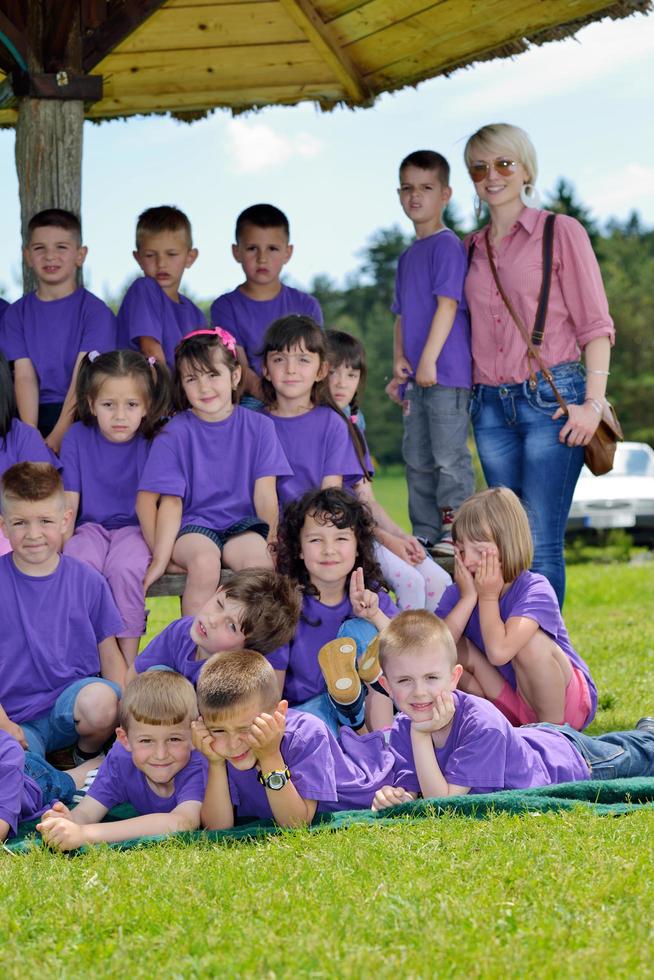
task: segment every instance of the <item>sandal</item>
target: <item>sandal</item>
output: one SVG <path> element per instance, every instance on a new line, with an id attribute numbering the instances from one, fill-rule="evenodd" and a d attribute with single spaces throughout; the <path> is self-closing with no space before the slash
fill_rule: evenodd
<path id="1" fill-rule="evenodd" d="M 357 667 L 360 679 L 365 683 L 370 685 L 375 683 L 381 675 L 382 671 L 379 659 L 379 645 L 380 637 L 378 633 L 372 640 L 360 658 Z"/>
<path id="2" fill-rule="evenodd" d="M 347 705 L 356 701 L 361 691 L 361 684 L 356 668 L 356 656 L 357 650 L 355 641 L 348 637 L 341 637 L 326 643 L 320 650 L 318 654 L 319 664 L 327 685 L 328 690 L 330 695 L 336 703 Z"/>

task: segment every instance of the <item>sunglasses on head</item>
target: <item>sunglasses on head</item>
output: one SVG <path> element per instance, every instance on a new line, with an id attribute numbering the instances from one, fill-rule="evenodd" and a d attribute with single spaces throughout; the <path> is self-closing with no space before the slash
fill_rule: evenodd
<path id="1" fill-rule="evenodd" d="M 489 175 L 491 167 L 501 176 L 506 177 L 516 172 L 517 162 L 507 158 L 501 157 L 489 162 L 483 161 L 473 162 L 468 168 L 469 174 L 474 183 L 479 183 Z"/>

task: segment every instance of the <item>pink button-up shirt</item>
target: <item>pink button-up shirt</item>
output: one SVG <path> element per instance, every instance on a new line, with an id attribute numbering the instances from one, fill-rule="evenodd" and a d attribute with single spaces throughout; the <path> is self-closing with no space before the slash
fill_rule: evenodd
<path id="1" fill-rule="evenodd" d="M 543 340 L 539 353 L 547 366 L 578 360 L 581 350 L 594 338 L 607 335 L 614 343 L 614 330 L 598 264 L 585 229 L 577 220 L 565 215 L 557 215 L 554 234 L 552 279 Z M 483 229 L 468 237 L 466 245 L 474 241 L 475 247 L 465 285 L 465 292 L 471 316 L 473 382 L 494 386 L 525 381 L 530 372 L 525 344 L 496 287 L 487 258 L 485 233 Z M 547 212 L 526 207 L 493 255 L 503 288 L 529 334 L 533 329 L 542 279 L 542 239 Z"/>

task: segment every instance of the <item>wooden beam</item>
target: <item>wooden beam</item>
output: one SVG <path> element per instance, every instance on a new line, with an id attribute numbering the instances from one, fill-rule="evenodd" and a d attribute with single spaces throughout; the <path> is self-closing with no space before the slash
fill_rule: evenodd
<path id="1" fill-rule="evenodd" d="M 29 45 L 26 37 L 18 22 L 10 18 L 7 13 L 0 10 L 0 69 L 7 74 L 16 69 L 25 70 L 27 66 L 29 53 Z"/>
<path id="2" fill-rule="evenodd" d="M 309 0 L 280 0 L 281 4 L 303 32 L 311 44 L 334 73 L 343 86 L 344 90 L 351 101 L 361 105 L 371 104 L 371 94 L 356 68 L 347 55 L 338 45 L 328 27 L 322 20 Z"/>
<path id="3" fill-rule="evenodd" d="M 18 97 L 26 97 L 42 99 L 55 99 L 63 101 L 78 100 L 88 104 L 101 100 L 103 92 L 103 81 L 102 76 L 96 75 L 89 76 L 63 70 L 56 73 L 23 73 L 15 72 L 12 77 L 12 84 L 14 95 Z"/>
<path id="4" fill-rule="evenodd" d="M 79 18 L 79 7 L 78 0 L 56 0 L 56 4 L 49 0 L 44 9 L 44 30 L 42 59 L 45 72 L 55 72 L 63 68 L 77 67 L 70 62 L 70 45 L 73 34 L 80 31 Z M 79 40 L 76 48 L 79 49 Z"/>
<path id="5" fill-rule="evenodd" d="M 115 0 L 111 7 L 112 13 L 101 25 L 87 34 L 83 42 L 82 61 L 83 71 L 89 72 L 111 51 L 140 26 L 162 5 L 166 0 Z"/>

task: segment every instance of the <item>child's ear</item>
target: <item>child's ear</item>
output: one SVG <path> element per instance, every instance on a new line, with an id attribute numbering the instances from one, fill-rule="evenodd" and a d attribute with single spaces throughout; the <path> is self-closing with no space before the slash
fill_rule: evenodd
<path id="1" fill-rule="evenodd" d="M 242 369 L 240 364 L 231 372 L 232 380 L 232 387 L 235 389 L 240 382 L 242 374 Z"/>
<path id="2" fill-rule="evenodd" d="M 85 246 L 80 246 L 77 252 L 76 261 L 76 266 L 81 269 L 86 259 L 88 252 L 88 248 Z"/>
<path id="3" fill-rule="evenodd" d="M 190 268 L 193 265 L 197 258 L 199 253 L 197 248 L 192 248 L 188 250 L 185 266 L 186 269 Z"/>
<path id="4" fill-rule="evenodd" d="M 451 686 L 451 690 L 455 690 L 457 688 L 458 684 L 463 672 L 463 666 L 460 664 L 456 664 L 452 671 Z"/>
<path id="5" fill-rule="evenodd" d="M 286 718 L 288 707 L 288 700 L 280 700 L 275 710 L 280 712 Z"/>
<path id="6" fill-rule="evenodd" d="M 237 261 L 240 265 L 241 261 L 240 250 L 240 246 L 237 242 L 231 246 L 232 255 L 235 261 Z"/>
<path id="7" fill-rule="evenodd" d="M 324 380 L 327 376 L 329 372 L 329 363 L 325 360 L 320 366 L 316 376 L 316 381 L 319 382 Z"/>
<path id="8" fill-rule="evenodd" d="M 26 264 L 29 268 L 33 268 L 33 264 L 29 247 L 23 247 L 23 254 L 24 260 Z"/>
<path id="9" fill-rule="evenodd" d="M 66 508 L 63 513 L 61 531 L 61 533 L 65 533 L 71 523 L 73 510 L 70 508 Z"/>
<path id="10" fill-rule="evenodd" d="M 293 254 L 294 246 L 288 243 L 286 251 L 286 256 L 284 260 L 284 264 L 286 264 L 291 258 Z"/>
<path id="11" fill-rule="evenodd" d="M 140 256 L 140 254 L 138 250 L 134 250 L 132 253 L 135 260 L 141 269 L 143 268 L 142 263 Z"/>
<path id="12" fill-rule="evenodd" d="M 381 685 L 391 699 L 392 701 L 392 691 L 389 683 L 387 679 L 383 673 L 379 677 L 377 682 Z"/>
<path id="13" fill-rule="evenodd" d="M 131 752 L 131 747 L 129 742 L 127 733 L 124 728 L 118 726 L 115 731 L 117 740 L 121 745 L 124 748 L 129 752 Z"/>

